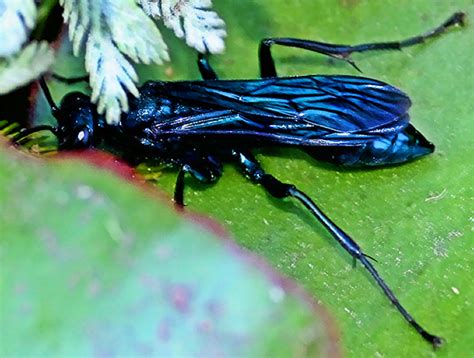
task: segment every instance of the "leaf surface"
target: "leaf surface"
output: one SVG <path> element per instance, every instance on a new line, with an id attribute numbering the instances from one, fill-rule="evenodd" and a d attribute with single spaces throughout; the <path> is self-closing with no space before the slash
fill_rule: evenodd
<path id="1" fill-rule="evenodd" d="M 154 189 L 144 190 L 103 170 L 113 167 L 115 172 L 133 180 L 134 172 L 110 156 L 83 153 L 75 159 L 45 162 L 9 153 L 3 147 L 0 151 L 0 181 L 1 255 L 0 290 L 2 298 L 0 307 L 1 355 L 32 356 L 108 355 L 213 356 L 255 356 L 266 355 L 291 356 L 303 354 L 329 355 L 336 349 L 334 331 L 326 314 L 294 285 L 271 270 L 264 263 L 196 223 L 204 218 L 184 219 L 164 203 Z M 96 169 L 85 163 L 86 158 L 96 164 Z"/>
<path id="2" fill-rule="evenodd" d="M 330 42 L 351 44 L 400 39 L 423 32 L 439 24 L 455 11 L 467 12 L 467 27 L 453 31 L 429 43 L 399 52 L 385 52 L 353 56 L 364 75 L 390 83 L 408 93 L 413 101 L 411 115 L 414 125 L 438 147 L 433 155 L 407 165 L 371 170 L 345 170 L 317 162 L 296 149 L 266 149 L 256 153 L 266 170 L 283 180 L 295 184 L 310 195 L 332 219 L 348 232 L 368 253 L 379 260 L 377 268 L 404 304 L 428 330 L 445 338 L 447 343 L 435 354 L 448 357 L 469 355 L 472 351 L 474 311 L 473 307 L 474 287 L 472 283 L 474 256 L 472 249 L 473 173 L 472 159 L 474 123 L 474 71 L 472 59 L 474 54 L 474 4 L 469 0 L 458 0 L 449 2 L 403 1 L 389 0 L 382 2 L 349 0 L 317 1 L 312 0 L 259 2 L 244 0 L 216 3 L 216 10 L 226 22 L 229 33 L 226 55 L 213 57 L 210 61 L 221 78 L 255 78 L 258 74 L 257 47 L 260 39 L 272 36 L 290 36 Z M 352 269 L 350 258 L 301 207 L 291 202 L 273 199 L 242 177 L 232 166 L 226 166 L 223 178 L 213 187 L 197 184 L 189 178 L 185 198 L 189 210 L 198 210 L 221 221 L 240 244 L 270 261 L 277 269 L 295 279 L 327 306 L 341 327 L 344 352 L 349 357 L 372 356 L 433 356 L 433 349 L 408 326 L 361 268 Z M 275 48 L 274 54 L 280 75 L 315 74 L 358 74 L 345 64 L 328 60 L 321 56 L 296 49 Z M 173 65 L 141 68 L 141 79 L 174 80 L 200 78 L 195 65 L 195 53 L 176 40 L 169 39 Z M 158 178 L 158 187 L 172 193 L 177 171 L 164 171 Z M 52 87 L 59 99 L 68 89 L 61 84 Z"/>

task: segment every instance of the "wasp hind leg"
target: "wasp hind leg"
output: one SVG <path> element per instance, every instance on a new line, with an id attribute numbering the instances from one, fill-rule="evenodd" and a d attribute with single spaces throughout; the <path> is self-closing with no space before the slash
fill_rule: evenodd
<path id="1" fill-rule="evenodd" d="M 244 174 L 252 181 L 264 187 L 269 194 L 276 198 L 282 199 L 288 197 L 296 199 L 304 205 L 312 214 L 328 231 L 339 244 L 353 257 L 354 261 L 358 260 L 367 270 L 382 290 L 386 296 L 397 309 L 408 323 L 426 340 L 436 347 L 442 345 L 442 338 L 431 334 L 418 324 L 408 311 L 403 307 L 395 295 L 376 270 L 370 261 L 371 257 L 365 254 L 357 243 L 347 234 L 326 216 L 307 194 L 301 191 L 291 184 L 284 183 L 264 171 L 256 159 L 249 153 L 234 151 L 232 155 L 234 159 L 240 166 Z"/>
<path id="2" fill-rule="evenodd" d="M 352 46 L 350 45 L 340 45 L 301 39 L 293 38 L 270 38 L 264 39 L 260 42 L 259 51 L 260 74 L 262 78 L 277 77 L 277 73 L 274 61 L 271 52 L 271 45 L 278 45 L 303 49 L 315 52 L 335 58 L 343 60 L 347 62 L 359 71 L 359 69 L 351 58 L 351 54 L 371 51 L 386 50 L 400 50 L 403 48 L 412 46 L 423 43 L 428 39 L 441 35 L 449 28 L 456 25 L 464 25 L 465 14 L 461 12 L 456 12 L 439 26 L 420 35 L 415 36 L 399 41 L 372 43 L 361 44 Z"/>
<path id="3" fill-rule="evenodd" d="M 185 206 L 184 201 L 185 175 L 188 173 L 194 178 L 203 183 L 212 183 L 218 180 L 222 174 L 222 164 L 218 158 L 210 155 L 201 155 L 195 152 L 192 152 L 185 156 L 180 160 L 181 164 L 180 170 L 179 170 L 175 186 L 174 195 L 174 202 L 178 208 L 182 208 Z"/>

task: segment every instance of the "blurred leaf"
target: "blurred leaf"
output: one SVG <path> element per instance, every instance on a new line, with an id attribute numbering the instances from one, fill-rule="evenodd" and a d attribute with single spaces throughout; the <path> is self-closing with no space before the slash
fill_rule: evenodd
<path id="1" fill-rule="evenodd" d="M 34 0 L 0 0 L 0 34 L 2 35 L 0 45 L 0 57 L 8 57 L 18 52 L 21 48 L 23 44 L 27 39 L 30 31 L 33 27 L 36 19 L 37 11 Z"/>
<path id="2" fill-rule="evenodd" d="M 53 62 L 54 58 L 53 52 L 48 46 L 47 42 L 32 42 L 13 57 L 6 59 L 0 59 L 0 94 L 4 94 L 32 81 L 37 78 L 49 68 Z"/>
<path id="3" fill-rule="evenodd" d="M 335 348 L 330 323 L 322 310 L 305 298 L 292 284 L 278 276 L 246 253 L 194 223 L 181 217 L 155 195 L 78 160 L 43 162 L 8 153 L 0 148 L 0 213 L 2 232 L 0 243 L 1 270 L 0 275 L 0 325 L 1 329 L 0 356 L 134 355 L 185 356 L 276 356 L 329 355 Z M 79 157 L 92 159 L 101 168 L 115 167 L 122 176 L 130 177 L 133 173 L 128 168 L 116 164 L 113 157 L 83 153 Z"/>

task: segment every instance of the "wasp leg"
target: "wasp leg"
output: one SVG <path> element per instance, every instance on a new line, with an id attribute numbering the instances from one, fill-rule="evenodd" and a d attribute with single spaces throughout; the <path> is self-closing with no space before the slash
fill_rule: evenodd
<path id="1" fill-rule="evenodd" d="M 271 53 L 271 46 L 275 44 L 283 46 L 299 48 L 312 51 L 335 58 L 343 60 L 347 62 L 360 71 L 354 62 L 350 57 L 352 53 L 359 53 L 377 50 L 400 50 L 403 48 L 423 43 L 428 39 L 441 35 L 449 28 L 456 25 L 464 25 L 465 14 L 461 12 L 456 12 L 449 18 L 439 26 L 423 34 L 399 41 L 361 44 L 352 46 L 348 45 L 340 45 L 301 39 L 293 38 L 270 38 L 264 39 L 260 42 L 259 51 L 260 72 L 262 78 L 275 77 L 277 76 L 276 68 Z"/>
<path id="2" fill-rule="evenodd" d="M 359 246 L 354 240 L 326 216 L 308 195 L 298 189 L 293 185 L 284 183 L 264 171 L 258 162 L 250 153 L 246 153 L 234 151 L 232 154 L 234 158 L 240 165 L 244 173 L 250 180 L 263 186 L 271 196 L 279 198 L 293 197 L 302 203 L 313 215 L 330 233 L 333 237 L 354 259 L 359 261 L 368 271 L 375 280 L 386 296 L 398 310 L 409 324 L 426 340 L 430 342 L 433 346 L 438 346 L 442 344 L 442 339 L 429 333 L 416 322 L 415 320 L 401 304 L 395 295 L 376 270 L 372 263 L 368 260 L 369 256 L 365 254 Z"/>
<path id="3" fill-rule="evenodd" d="M 173 199 L 176 206 L 181 209 L 184 207 L 184 188 L 185 182 L 184 182 L 186 170 L 186 166 L 182 166 L 179 171 L 178 174 L 176 181 L 174 192 L 174 199 Z"/>
<path id="4" fill-rule="evenodd" d="M 192 152 L 184 154 L 183 158 L 179 158 L 182 165 L 176 181 L 174 193 L 174 201 L 177 206 L 181 208 L 185 206 L 184 202 L 185 174 L 188 173 L 200 182 L 205 183 L 211 183 L 216 181 L 222 176 L 222 163 L 216 157 L 209 155 L 205 155 L 192 151 Z"/>
<path id="5" fill-rule="evenodd" d="M 199 52 L 197 62 L 199 70 L 201 75 L 204 80 L 217 80 L 218 78 L 216 73 L 215 72 L 212 68 L 206 56 L 200 53 Z"/>
<path id="6" fill-rule="evenodd" d="M 89 79 L 89 75 L 86 75 L 78 77 L 70 77 L 72 78 L 65 77 L 54 73 L 50 76 L 57 80 L 64 83 L 69 84 L 74 84 L 80 82 L 84 82 L 88 83 Z"/>

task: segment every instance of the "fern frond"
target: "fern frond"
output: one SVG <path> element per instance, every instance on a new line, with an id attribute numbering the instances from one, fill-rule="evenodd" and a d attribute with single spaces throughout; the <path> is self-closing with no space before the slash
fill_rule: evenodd
<path id="1" fill-rule="evenodd" d="M 226 34 L 224 21 L 220 18 L 216 12 L 210 10 L 212 4 L 212 0 L 136 0 L 148 15 L 156 19 L 162 19 L 165 25 L 169 28 L 173 30 L 177 37 L 184 38 L 187 44 L 202 53 L 221 53 L 225 50 L 224 38 Z"/>
<path id="2" fill-rule="evenodd" d="M 110 36 L 106 34 L 95 34 L 89 36 L 86 45 L 86 50 L 85 63 L 86 69 L 90 74 L 90 83 L 92 90 L 91 98 L 92 102 L 97 103 L 97 109 L 99 113 L 106 113 L 106 119 L 108 123 L 117 123 L 122 111 L 128 112 L 128 102 L 126 90 L 130 93 L 137 97 L 139 96 L 138 90 L 134 83 L 139 79 L 133 67 L 114 45 Z"/>
<path id="3" fill-rule="evenodd" d="M 32 42 L 16 55 L 0 61 L 0 94 L 8 93 L 12 90 L 21 86 L 35 79 L 48 69 L 53 62 L 54 58 L 53 52 L 48 46 L 47 42 Z"/>
<path id="4" fill-rule="evenodd" d="M 35 23 L 37 11 L 34 0 L 0 0 L 0 34 L 1 38 L 0 45 L 0 57 L 8 57 L 20 50 L 23 43 L 27 40 L 30 28 L 31 30 Z"/>
<path id="5" fill-rule="evenodd" d="M 98 113 L 106 113 L 106 119 L 109 124 L 119 122 L 121 111 L 128 111 L 127 91 L 138 97 L 138 92 L 135 83 L 138 79 L 134 68 L 125 56 L 136 62 L 150 63 L 151 62 L 160 63 L 164 60 L 168 60 L 167 48 L 158 29 L 153 22 L 137 5 L 134 0 L 59 0 L 64 9 L 63 17 L 69 25 L 69 35 L 73 45 L 73 51 L 77 55 L 83 43 L 85 43 L 86 70 L 90 73 L 90 83 L 93 90 L 92 95 L 92 101 L 98 103 Z"/>
<path id="6" fill-rule="evenodd" d="M 105 114 L 108 124 L 119 122 L 121 112 L 128 111 L 128 93 L 138 97 L 138 91 L 135 84 L 138 79 L 130 60 L 147 64 L 153 62 L 160 64 L 164 60 L 168 60 L 167 47 L 151 17 L 162 19 L 166 26 L 172 29 L 178 37 L 185 38 L 187 44 L 202 52 L 218 53 L 224 50 L 224 38 L 226 34 L 223 20 L 214 12 L 209 9 L 213 3 L 209 0 L 60 0 L 60 4 L 64 7 L 64 19 L 69 25 L 69 35 L 73 45 L 73 51 L 76 56 L 85 43 L 86 70 L 89 72 L 92 91 L 91 101 L 98 104 L 98 113 Z"/>

